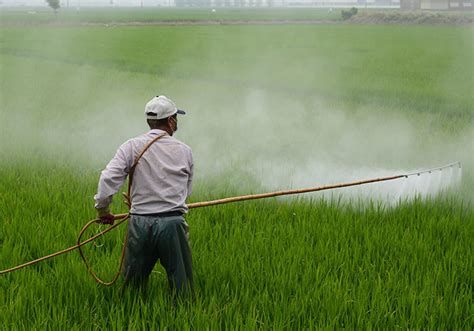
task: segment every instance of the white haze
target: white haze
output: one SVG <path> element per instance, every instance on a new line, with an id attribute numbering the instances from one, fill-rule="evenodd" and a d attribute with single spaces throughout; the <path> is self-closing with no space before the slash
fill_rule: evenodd
<path id="1" fill-rule="evenodd" d="M 253 192 L 309 187 L 404 174 L 446 164 L 453 161 L 462 161 L 465 168 L 473 169 L 473 150 L 474 132 L 472 128 L 454 138 L 439 132 L 426 133 L 418 124 L 407 120 L 403 114 L 391 113 L 361 112 L 332 108 L 316 98 L 309 104 L 303 105 L 295 98 L 274 96 L 262 90 L 252 90 L 244 95 L 230 97 L 226 100 L 211 95 L 169 95 L 188 110 L 188 115 L 180 118 L 177 138 L 184 141 L 193 148 L 196 167 L 196 185 L 218 179 L 220 184 L 230 186 L 232 190 L 246 194 L 247 186 L 241 184 L 245 181 L 253 182 Z M 83 162 L 98 172 L 113 155 L 117 147 L 125 140 L 147 130 L 143 114 L 145 100 L 125 106 L 120 97 L 115 104 L 96 104 L 97 110 L 77 118 L 72 125 L 67 121 L 51 121 L 37 127 L 22 114 L 4 114 L 11 127 L 4 127 L 18 144 L 34 146 L 35 151 L 73 159 L 76 164 Z M 425 195 L 434 194 L 459 182 L 461 171 L 456 167 L 440 172 L 393 181 L 337 190 L 346 198 L 370 198 L 390 202 L 412 198 L 417 194 Z M 20 122 L 24 130 L 16 130 Z"/>
<path id="2" fill-rule="evenodd" d="M 248 193 L 248 182 L 252 182 L 251 191 L 258 192 L 309 187 L 403 174 L 446 164 L 455 161 L 462 161 L 464 173 L 471 173 L 474 168 L 474 127 L 468 127 L 454 133 L 446 133 L 439 127 L 426 121 L 432 117 L 426 114 L 407 116 L 407 112 L 394 109 L 375 109 L 363 106 L 354 109 L 320 95 L 308 96 L 273 90 L 265 87 L 237 86 L 220 82 L 165 78 L 158 79 L 152 74 L 131 73 L 85 66 L 30 61 L 21 71 L 9 72 L 8 62 L 2 64 L 5 75 L 15 75 L 22 83 L 22 88 L 29 91 L 39 88 L 39 95 L 3 96 L 0 128 L 2 132 L 4 155 L 35 153 L 72 160 L 74 164 L 89 167 L 99 173 L 122 142 L 147 130 L 143 112 L 144 105 L 154 94 L 166 94 L 189 113 L 180 119 L 177 137 L 192 147 L 194 153 L 197 188 L 218 179 L 220 185 L 228 186 L 232 192 Z M 413 198 L 417 192 L 423 195 L 433 194 L 460 181 L 460 171 L 454 168 L 438 173 L 336 191 L 347 197 L 380 199 L 389 202 Z M 41 82 L 31 82 L 29 72 L 39 70 L 38 65 L 47 65 L 55 68 L 56 74 L 44 69 L 60 82 L 59 91 L 48 95 L 40 89 Z M 63 96 L 71 93 L 71 100 Z"/>
<path id="3" fill-rule="evenodd" d="M 473 152 L 474 130 L 469 130 L 459 137 L 455 138 L 433 132 L 431 136 L 421 138 L 425 133 L 416 124 L 407 120 L 400 114 L 387 114 L 367 113 L 363 115 L 353 115 L 348 111 L 333 109 L 316 99 L 310 109 L 298 104 L 298 100 L 282 99 L 268 95 L 261 91 L 252 91 L 241 100 L 233 100 L 243 107 L 231 111 L 234 116 L 217 112 L 204 118 L 204 123 L 213 122 L 209 130 L 199 130 L 191 121 L 182 126 L 191 133 L 183 133 L 190 142 L 196 141 L 194 148 L 200 171 L 204 171 L 204 176 L 212 176 L 233 171 L 242 171 L 250 174 L 263 190 L 273 190 L 310 187 L 404 174 L 429 168 L 460 160 L 472 169 L 472 158 L 469 153 Z M 365 185 L 340 191 L 346 197 L 366 197 L 391 202 L 413 198 L 417 193 L 423 196 L 434 195 L 444 189 L 456 187 L 461 179 L 461 169 L 454 167 L 445 170 L 390 182 Z M 210 132 L 215 139 L 198 136 Z"/>

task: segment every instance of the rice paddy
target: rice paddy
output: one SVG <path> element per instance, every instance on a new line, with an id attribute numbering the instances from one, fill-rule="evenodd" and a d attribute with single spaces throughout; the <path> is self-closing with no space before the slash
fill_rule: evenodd
<path id="1" fill-rule="evenodd" d="M 197 171 L 191 202 L 250 193 L 337 182 L 377 174 L 434 166 L 457 160 L 463 162 L 463 179 L 459 189 L 427 199 L 418 198 L 386 204 L 384 200 L 347 198 L 344 190 L 335 191 L 332 197 L 315 194 L 293 198 L 248 202 L 191 210 L 186 219 L 190 226 L 196 292 L 194 299 L 172 302 L 163 268 L 157 264 L 145 294 L 121 289 L 121 282 L 110 288 L 103 288 L 92 281 L 76 252 L 0 277 L 0 324 L 3 329 L 315 329 L 323 328 L 426 329 L 474 329 L 473 264 L 474 209 L 472 205 L 474 116 L 472 27 L 354 25 L 130 26 L 0 26 L 0 269 L 7 268 L 73 245 L 79 230 L 94 215 L 93 200 L 99 173 L 123 141 L 146 130 L 142 106 L 155 94 L 167 94 L 189 113 L 179 121 L 177 136 L 193 149 Z M 95 269 L 106 279 L 116 271 L 125 225 L 86 249 Z M 111 209 L 118 214 L 127 210 L 117 196 Z M 107 11 L 98 11 L 102 21 L 107 21 Z"/>

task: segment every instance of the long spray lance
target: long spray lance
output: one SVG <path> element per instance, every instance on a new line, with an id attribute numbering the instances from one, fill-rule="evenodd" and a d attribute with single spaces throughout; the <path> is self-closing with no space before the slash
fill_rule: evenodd
<path id="1" fill-rule="evenodd" d="M 431 173 L 449 168 L 457 167 L 461 168 L 461 162 L 455 162 L 439 167 L 406 174 L 398 175 L 364 180 L 317 187 L 279 191 L 266 193 L 247 195 L 226 198 L 202 202 L 192 203 L 188 205 L 189 209 L 219 205 L 228 203 L 267 198 L 289 195 L 300 194 L 342 188 L 353 186 L 357 186 L 374 183 L 388 181 L 415 176 L 419 176 L 426 173 Z M 116 219 L 122 219 L 127 214 L 115 214 Z"/>
<path id="2" fill-rule="evenodd" d="M 329 190 L 354 186 L 364 185 L 373 183 L 391 181 L 434 172 L 456 167 L 461 168 L 461 162 L 455 162 L 440 167 L 404 174 L 364 180 L 316 187 L 273 192 L 239 196 L 189 204 L 187 208 L 191 209 L 219 205 L 228 203 L 267 198 L 281 196 L 299 194 Z M 6 274 L 40 262 L 69 252 L 78 249 L 110 231 L 119 226 L 128 219 L 129 215 L 128 213 L 125 214 L 118 214 L 114 216 L 117 221 L 115 224 L 84 241 L 81 241 L 82 236 L 87 228 L 92 224 L 97 223 L 98 219 L 91 220 L 84 226 L 79 235 L 77 244 L 68 248 L 20 265 L 12 268 L 0 271 L 0 275 Z M 112 285 L 117 279 L 119 274 L 118 272 L 111 282 L 105 282 L 98 278 L 92 271 L 81 250 L 80 253 L 89 271 L 96 281 L 104 285 Z M 123 260 L 123 249 L 122 251 L 122 260 L 120 263 L 120 267 Z"/>

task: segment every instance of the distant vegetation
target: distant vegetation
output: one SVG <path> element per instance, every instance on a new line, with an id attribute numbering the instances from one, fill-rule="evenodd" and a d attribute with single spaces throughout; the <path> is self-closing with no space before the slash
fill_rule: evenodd
<path id="1" fill-rule="evenodd" d="M 348 9 L 294 8 L 289 9 L 275 8 L 234 8 L 230 9 L 224 8 L 218 8 L 214 9 L 206 8 L 195 9 L 191 8 L 114 8 L 110 9 L 100 8 L 61 8 L 61 16 L 56 16 L 60 4 L 58 0 L 48 0 L 49 5 L 54 11 L 55 15 L 52 15 L 50 10 L 39 8 L 30 9 L 21 7 L 4 8 L 0 12 L 0 25 L 11 24 L 25 25 L 54 23 L 55 24 L 77 24 L 88 23 L 111 24 L 115 23 L 126 24 L 141 23 L 146 24 L 180 22 L 214 22 L 221 23 L 238 21 L 242 23 L 248 22 L 313 22 L 317 23 L 347 21 L 352 23 L 397 24 L 433 24 L 456 25 L 472 25 L 474 21 L 474 15 L 470 12 L 406 12 L 394 9 L 386 10 L 352 8 Z"/>
<path id="2" fill-rule="evenodd" d="M 60 0 L 46 0 L 46 1 L 50 7 L 54 10 L 55 15 L 57 15 L 57 12 L 60 7 Z"/>
<path id="3" fill-rule="evenodd" d="M 354 7 L 353 7 L 348 10 L 341 10 L 342 19 L 345 20 L 349 19 L 350 18 L 358 13 L 358 9 Z"/>
<path id="4" fill-rule="evenodd" d="M 358 15 L 349 17 L 352 23 L 362 23 L 385 24 L 423 24 L 456 25 L 472 25 L 474 22 L 474 15 L 464 12 L 439 12 L 419 11 L 415 12 L 395 11 L 361 11 Z"/>
<path id="5" fill-rule="evenodd" d="M 61 14 L 57 19 L 52 15 L 50 10 L 34 8 L 34 15 L 30 10 L 23 8 L 8 8 L 0 10 L 0 24 L 42 24 L 52 22 L 56 23 L 61 22 L 70 24 L 79 23 L 108 23 L 147 22 L 216 21 L 251 20 L 271 21 L 278 20 L 292 20 L 296 21 L 307 20 L 315 20 L 336 21 L 341 20 L 340 12 L 336 10 L 320 9 L 297 8 L 285 10 L 276 8 L 234 9 L 218 8 L 214 11 L 211 9 L 201 9 L 151 8 L 115 8 L 111 9 L 91 8 L 61 8 Z"/>

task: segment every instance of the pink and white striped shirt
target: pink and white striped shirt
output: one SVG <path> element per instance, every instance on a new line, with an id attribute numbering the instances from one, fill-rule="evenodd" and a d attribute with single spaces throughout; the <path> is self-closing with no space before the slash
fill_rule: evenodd
<path id="1" fill-rule="evenodd" d="M 99 181 L 97 193 L 94 197 L 96 209 L 108 207 L 112 200 L 113 195 L 119 191 L 125 180 L 135 159 L 147 143 L 158 135 L 165 134 L 159 139 L 144 153 L 135 169 L 131 191 L 131 198 L 132 204 L 130 212 L 136 214 L 152 214 L 173 211 L 180 211 L 184 213 L 188 211 L 185 200 L 191 195 L 194 163 L 190 147 L 160 129 L 153 129 L 148 132 L 135 138 L 130 139 L 120 146 L 113 158 L 102 172 Z"/>

